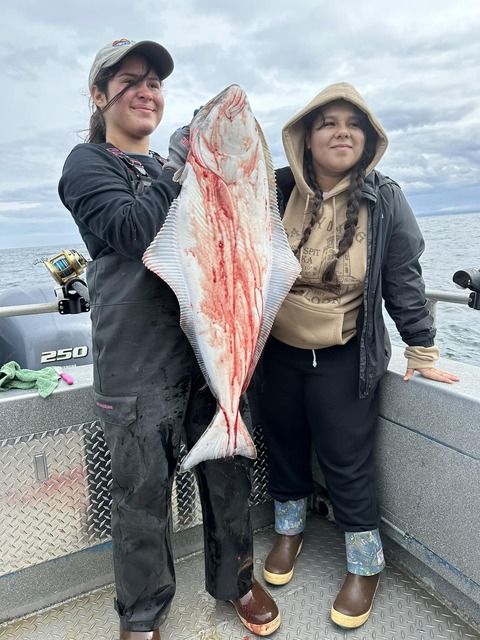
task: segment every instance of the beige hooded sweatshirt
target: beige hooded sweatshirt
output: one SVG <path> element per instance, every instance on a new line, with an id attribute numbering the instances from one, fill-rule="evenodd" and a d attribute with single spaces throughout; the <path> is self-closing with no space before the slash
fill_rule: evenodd
<path id="1" fill-rule="evenodd" d="M 324 194 L 319 216 L 306 243 L 302 248 L 298 257 L 302 267 L 302 272 L 287 296 L 276 318 L 272 331 L 273 336 L 285 343 L 298 348 L 317 349 L 345 343 L 355 335 L 357 317 L 362 301 L 366 268 L 367 248 L 367 207 L 364 201 L 360 208 L 357 229 L 352 246 L 337 262 L 336 275 L 341 286 L 338 292 L 327 292 L 321 283 L 323 272 L 334 256 L 344 232 L 347 203 L 347 191 L 350 180 L 349 173 L 328 194 Z M 318 94 L 312 101 L 287 122 L 283 129 L 283 142 L 287 158 L 295 179 L 296 184 L 289 198 L 283 221 L 292 250 L 296 249 L 309 222 L 314 195 L 305 178 L 303 165 L 306 131 L 302 120 L 308 113 L 334 100 L 345 99 L 365 112 L 378 135 L 375 155 L 367 170 L 367 174 L 375 167 L 385 152 L 388 143 L 386 133 L 355 88 L 350 84 L 343 82 L 331 85 Z"/>

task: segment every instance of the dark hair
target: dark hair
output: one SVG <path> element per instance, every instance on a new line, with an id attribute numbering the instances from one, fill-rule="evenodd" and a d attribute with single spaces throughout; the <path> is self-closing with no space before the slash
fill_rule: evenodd
<path id="1" fill-rule="evenodd" d="M 131 86 L 141 83 L 148 75 L 154 66 L 148 56 L 142 54 L 147 61 L 148 67 L 141 77 L 131 81 L 102 108 L 97 107 L 94 103 L 92 98 L 90 101 L 92 113 L 90 118 L 89 129 L 86 139 L 87 143 L 101 143 L 106 142 L 106 129 L 105 120 L 103 114 L 115 104 Z M 101 69 L 95 78 L 94 85 L 108 98 L 107 90 L 109 82 L 119 70 L 127 57 L 132 54 L 128 54 L 112 66 Z M 157 69 L 157 74 L 160 75 Z"/>
<path id="2" fill-rule="evenodd" d="M 352 104 L 358 118 L 360 127 L 365 134 L 365 146 L 361 157 L 351 170 L 351 178 L 347 193 L 347 200 L 346 221 L 344 227 L 344 233 L 339 243 L 336 256 L 325 269 L 322 278 L 322 283 L 327 290 L 336 291 L 340 286 L 335 277 L 335 268 L 340 257 L 346 253 L 352 244 L 356 229 L 361 201 L 366 169 L 374 157 L 378 135 L 364 112 Z M 314 169 L 311 151 L 305 148 L 304 157 L 304 169 L 307 182 L 314 192 L 314 198 L 309 222 L 304 231 L 300 241 L 294 252 L 298 256 L 301 249 L 307 241 L 317 220 L 323 199 L 322 191 L 317 181 Z M 322 109 L 332 103 L 328 103 L 307 114 L 303 120 L 306 132 L 310 133 L 314 123 L 320 115 L 324 116 Z"/>

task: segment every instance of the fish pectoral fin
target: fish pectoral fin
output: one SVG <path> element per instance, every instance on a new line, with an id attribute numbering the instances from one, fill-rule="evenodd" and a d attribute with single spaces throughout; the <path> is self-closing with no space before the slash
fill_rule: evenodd
<path id="1" fill-rule="evenodd" d="M 180 472 L 182 473 L 188 470 L 200 462 L 217 459 L 224 459 L 239 455 L 252 459 L 256 459 L 257 455 L 256 448 L 252 439 L 241 417 L 239 417 L 236 429 L 236 434 L 231 433 L 226 423 L 223 413 L 218 411 L 208 428 L 187 455 L 180 466 Z"/>

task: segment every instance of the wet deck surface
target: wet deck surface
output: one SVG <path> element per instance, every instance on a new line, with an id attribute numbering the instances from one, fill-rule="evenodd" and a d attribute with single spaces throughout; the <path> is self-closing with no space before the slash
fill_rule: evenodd
<path id="1" fill-rule="evenodd" d="M 480 634 L 466 624 L 407 575 L 387 561 L 387 567 L 382 576 L 371 617 L 364 626 L 356 630 L 344 631 L 331 622 L 329 614 L 332 603 L 343 582 L 345 574 L 345 561 L 343 535 L 336 525 L 316 514 L 310 514 L 302 552 L 297 561 L 294 577 L 289 584 L 281 587 L 268 587 L 276 599 L 282 614 L 282 623 L 278 631 L 268 637 L 276 640 L 480 640 Z M 161 628 L 161 640 L 252 640 L 259 637 L 251 634 L 241 623 L 230 604 L 215 601 L 204 590 L 203 553 L 198 553 L 176 562 L 177 591 L 167 622 Z M 27 618 L 0 625 L 0 640 L 118 640 L 118 621 L 113 606 L 114 590 L 112 585 L 92 593 L 76 598 Z M 274 535 L 272 527 L 255 532 L 255 575 L 264 584 L 262 574 L 262 563 L 269 551 Z"/>

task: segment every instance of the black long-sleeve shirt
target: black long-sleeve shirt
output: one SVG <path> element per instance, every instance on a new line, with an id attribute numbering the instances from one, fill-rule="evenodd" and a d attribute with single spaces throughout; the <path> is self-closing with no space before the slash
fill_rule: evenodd
<path id="1" fill-rule="evenodd" d="M 179 195 L 180 185 L 172 180 L 173 172 L 169 170 L 163 171 L 159 162 L 150 156 L 133 154 L 127 154 L 140 161 L 149 175 L 154 179 L 151 185 L 145 192 L 138 196 L 134 194 L 133 184 L 127 164 L 109 152 L 105 146 L 91 143 L 78 144 L 66 159 L 59 185 L 59 196 L 65 206 L 71 213 L 92 259 L 116 252 L 132 260 L 141 260 L 143 254 L 163 224 L 171 203 Z"/>

